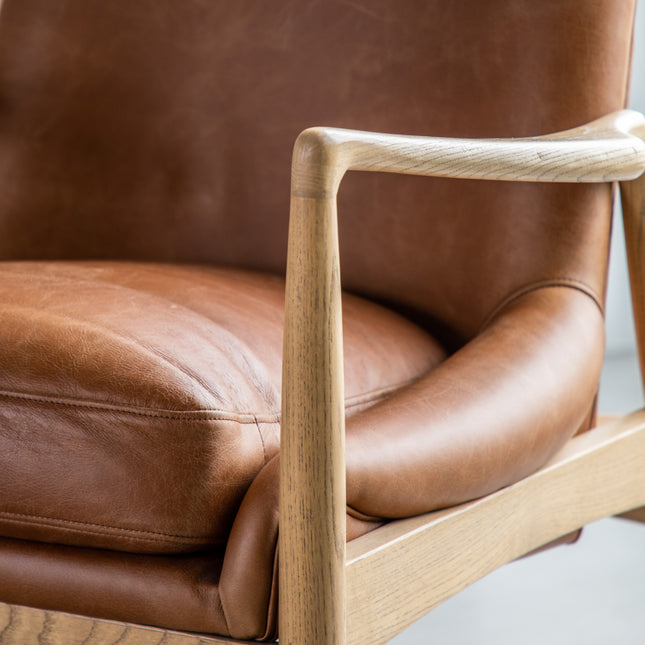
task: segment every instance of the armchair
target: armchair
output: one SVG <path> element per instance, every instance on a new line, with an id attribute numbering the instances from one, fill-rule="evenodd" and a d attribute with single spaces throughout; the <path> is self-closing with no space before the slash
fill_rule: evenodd
<path id="1" fill-rule="evenodd" d="M 223 642 L 276 638 L 286 643 L 384 642 L 434 605 L 500 565 L 577 530 L 591 519 L 645 506 L 642 413 L 592 430 L 603 342 L 602 320 L 613 181 L 628 182 L 628 212 L 638 227 L 645 160 L 645 119 L 625 107 L 634 3 L 565 1 L 410 2 L 240 3 L 5 0 L 0 17 L 1 158 L 0 265 L 0 642 L 108 642 Z M 286 245 L 289 158 L 293 141 L 288 251 Z"/>

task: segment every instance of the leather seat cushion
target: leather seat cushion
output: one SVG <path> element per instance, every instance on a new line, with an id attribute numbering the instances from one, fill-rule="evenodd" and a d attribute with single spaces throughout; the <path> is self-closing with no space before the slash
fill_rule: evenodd
<path id="1" fill-rule="evenodd" d="M 223 268 L 115 262 L 11 262 L 0 266 L 0 536 L 143 553 L 178 553 L 202 550 L 224 544 L 243 494 L 259 470 L 278 452 L 284 284 L 282 278 Z M 384 308 L 347 294 L 344 298 L 346 405 L 348 415 L 366 408 L 412 382 L 439 363 L 445 355 L 438 342 L 410 322 Z"/>

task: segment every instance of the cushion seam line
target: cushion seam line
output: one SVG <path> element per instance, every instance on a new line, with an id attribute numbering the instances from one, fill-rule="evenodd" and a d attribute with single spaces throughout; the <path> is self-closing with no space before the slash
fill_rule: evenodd
<path id="1" fill-rule="evenodd" d="M 2 520 L 17 523 L 22 522 L 32 524 L 45 524 L 49 520 L 49 525 L 60 530 L 75 532 L 95 529 L 96 534 L 111 536 L 113 532 L 122 533 L 134 533 L 136 534 L 127 536 L 134 541 L 157 542 L 173 542 L 189 540 L 202 542 L 212 536 L 191 536 L 151 531 L 139 529 L 118 527 L 106 524 L 102 524 L 44 516 L 27 514 L 10 511 L 0 511 L 0 523 Z M 67 526 L 56 526 L 57 523 L 66 524 L 72 524 L 84 527 L 84 529 Z M 107 532 L 101 529 L 110 529 Z"/>
<path id="2" fill-rule="evenodd" d="M 102 403 L 80 400 L 76 401 L 62 400 L 46 396 L 23 394 L 18 392 L 0 391 L 0 397 L 9 398 L 37 403 L 79 408 L 91 410 L 127 414 L 138 416 L 191 422 L 210 421 L 233 421 L 241 424 L 280 423 L 280 413 L 276 412 L 266 416 L 256 415 L 249 413 L 237 413 L 229 411 L 212 409 L 177 411 L 173 414 L 164 414 L 154 410 L 145 411 L 121 407 L 117 404 Z M 418 377 L 413 377 L 397 384 L 383 387 L 355 395 L 344 402 L 346 409 L 369 403 L 374 400 L 404 387 L 416 381 Z"/>
<path id="3" fill-rule="evenodd" d="M 480 331 L 486 328 L 494 319 L 499 314 L 508 306 L 518 299 L 529 293 L 542 289 L 553 287 L 568 288 L 581 292 L 590 298 L 597 307 L 602 315 L 604 315 L 604 310 L 601 299 L 592 287 L 583 281 L 572 278 L 564 277 L 556 277 L 546 280 L 532 282 L 517 289 L 499 303 L 484 320 L 480 327 Z"/>

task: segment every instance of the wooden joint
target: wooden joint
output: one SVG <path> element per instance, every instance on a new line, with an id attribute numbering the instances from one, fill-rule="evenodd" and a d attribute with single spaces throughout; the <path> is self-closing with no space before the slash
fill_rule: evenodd
<path id="1" fill-rule="evenodd" d="M 340 159 L 340 147 L 331 135 L 329 129 L 323 128 L 309 128 L 301 133 L 296 140 L 293 152 L 292 164 L 291 193 L 293 197 L 298 197 L 324 199 L 335 199 L 340 182 L 346 170 Z"/>

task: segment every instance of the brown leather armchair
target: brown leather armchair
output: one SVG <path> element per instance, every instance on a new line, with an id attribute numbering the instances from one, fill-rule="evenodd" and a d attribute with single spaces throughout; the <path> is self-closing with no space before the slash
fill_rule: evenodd
<path id="1" fill-rule="evenodd" d="M 299 2 L 5 0 L 0 17 L 0 462 L 0 642 L 13 643 L 40 638 L 92 642 L 225 642 L 189 631 L 249 640 L 276 638 L 280 603 L 280 641 L 301 643 L 383 642 L 431 607 L 499 565 L 576 530 L 591 519 L 645 505 L 644 419 L 637 416 L 592 430 L 603 345 L 603 309 L 614 180 L 634 180 L 645 169 L 644 119 L 625 110 L 634 5 L 629 1 L 532 0 Z M 643 190 L 637 180 L 625 193 L 637 229 Z"/>

